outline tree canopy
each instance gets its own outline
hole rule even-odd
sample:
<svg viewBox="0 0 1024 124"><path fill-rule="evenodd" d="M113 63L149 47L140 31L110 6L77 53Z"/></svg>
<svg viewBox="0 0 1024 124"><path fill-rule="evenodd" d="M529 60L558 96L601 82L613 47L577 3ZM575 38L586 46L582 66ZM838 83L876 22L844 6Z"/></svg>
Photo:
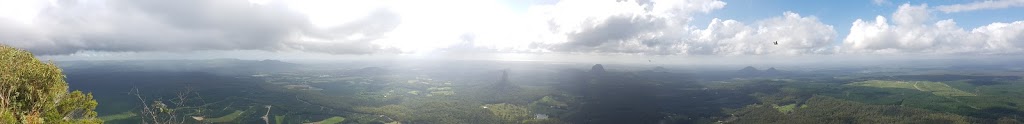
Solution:
<svg viewBox="0 0 1024 124"><path fill-rule="evenodd" d="M103 123L100 119L96 118L96 113L93 109L98 106L91 93L83 93L79 91L68 92L68 84L64 81L65 77L62 72L56 65L51 62L43 62L36 59L30 52L16 48L0 45L0 123L8 124L23 123L28 124L51 123L73 123L77 124L86 123Z"/></svg>

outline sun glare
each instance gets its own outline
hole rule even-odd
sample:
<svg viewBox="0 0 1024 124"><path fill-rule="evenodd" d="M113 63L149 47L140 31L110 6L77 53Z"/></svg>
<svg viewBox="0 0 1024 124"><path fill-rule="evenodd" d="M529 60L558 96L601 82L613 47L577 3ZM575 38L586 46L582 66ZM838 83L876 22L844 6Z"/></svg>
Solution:
<svg viewBox="0 0 1024 124"><path fill-rule="evenodd" d="M514 48L523 46L527 39L523 39L524 35L515 32L526 32L526 26L517 26L524 22L509 8L496 1L476 0L405 1L401 0L369 1L350 1L288 0L283 2L291 9L305 15L316 28L326 29L336 27L360 19L364 18L374 11L383 10L394 12L401 16L400 21L396 28L382 37L371 42L378 45L396 48L404 52L434 52L459 43L470 42L474 45L503 48ZM363 38L366 34L355 34L341 39L356 40ZM271 2L266 0L251 0L252 4L267 4ZM461 36L472 35L477 36L468 38Z"/></svg>
<svg viewBox="0 0 1024 124"><path fill-rule="evenodd" d="M47 5L47 1L42 1L20 0L0 0L0 21L7 21L5 19L10 19L10 21L15 21L19 23L26 24L30 24L34 22L37 15L39 11Z"/></svg>

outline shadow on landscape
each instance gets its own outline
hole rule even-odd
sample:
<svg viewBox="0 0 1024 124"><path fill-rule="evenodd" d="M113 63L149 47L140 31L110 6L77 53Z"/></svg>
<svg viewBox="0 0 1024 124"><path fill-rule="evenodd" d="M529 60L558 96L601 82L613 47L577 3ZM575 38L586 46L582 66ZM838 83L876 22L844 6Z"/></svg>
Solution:
<svg viewBox="0 0 1024 124"><path fill-rule="evenodd" d="M971 114L969 115L971 116L986 119L992 119L994 120L999 119L1005 117L1017 118L1021 118L1024 117L1024 111L1021 111L1010 108L1000 107L992 107L990 108L985 108Z"/></svg>
<svg viewBox="0 0 1024 124"><path fill-rule="evenodd" d="M586 72L578 70L565 70L561 72L569 79L564 79L568 83L560 88L582 95L579 113L572 115L569 120L576 123L607 123L611 124L632 123L711 123L730 115L723 113L722 108L739 108L745 105L757 102L749 93L733 90L711 90L695 83L694 78L686 74L671 73L663 71L663 68L653 70L634 72L615 72L605 71L603 66L599 64L592 67L590 71Z"/></svg>

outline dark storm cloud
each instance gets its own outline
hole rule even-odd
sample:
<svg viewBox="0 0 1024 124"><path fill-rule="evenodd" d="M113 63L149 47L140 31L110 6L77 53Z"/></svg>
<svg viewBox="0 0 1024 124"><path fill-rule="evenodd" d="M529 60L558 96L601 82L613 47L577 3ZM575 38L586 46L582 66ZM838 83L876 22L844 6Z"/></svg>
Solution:
<svg viewBox="0 0 1024 124"><path fill-rule="evenodd" d="M290 10L282 3L253 4L243 0L131 0L91 1L75 1L67 0L59 2L59 6L51 6L43 10L33 24L22 24L9 21L0 21L0 32L23 32L15 34L0 34L0 43L27 49L38 54L68 54L83 51L181 51L204 50L256 50L277 51L300 50L341 54L363 54L390 50L368 42L393 29L400 21L396 14L383 8L351 23L335 27L315 28L304 15ZM359 39L344 39L356 34L365 36Z"/></svg>

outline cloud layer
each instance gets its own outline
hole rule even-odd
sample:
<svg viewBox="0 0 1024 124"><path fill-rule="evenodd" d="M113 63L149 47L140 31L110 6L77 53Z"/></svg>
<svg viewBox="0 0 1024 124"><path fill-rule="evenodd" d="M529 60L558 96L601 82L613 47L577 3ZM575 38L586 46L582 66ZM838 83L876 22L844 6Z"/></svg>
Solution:
<svg viewBox="0 0 1024 124"><path fill-rule="evenodd" d="M946 13L950 13L968 11L982 10L991 9L999 9L1013 7L1024 7L1024 0L987 0L983 1L978 1L971 3L938 6L935 8Z"/></svg>
<svg viewBox="0 0 1024 124"><path fill-rule="evenodd" d="M843 42L842 51L849 53L881 53L885 54L900 53L927 53L950 54L1001 54L1020 53L1024 44L1024 21L1017 21L1009 23L994 23L969 30L958 27L953 20L941 20L930 24L931 17L927 5L917 5L903 4L891 17L893 24L889 24L890 20L882 16L877 16L872 22L859 19L854 22L849 34Z"/></svg>
<svg viewBox="0 0 1024 124"><path fill-rule="evenodd" d="M342 38L349 34L359 33L368 37L376 37L392 28L399 23L397 15L382 9L350 24L327 28L313 28L304 15L290 10L284 5L272 3L256 5L240 0L219 0L215 1L201 0L131 0L81 1L65 0L49 6L45 6L33 22L28 24L11 21L0 21L0 42L29 50L39 54L67 54L83 51L181 51L204 50L266 50L270 51L289 50L303 50L332 53L352 53L357 54L379 52L387 49L369 43L365 40L347 40Z"/></svg>
<svg viewBox="0 0 1024 124"><path fill-rule="evenodd" d="M555 36L540 41L550 41L535 43L539 46L559 52L654 54L660 55L673 54L700 55L746 55L827 53L830 42L837 36L831 25L823 24L814 17L804 17L792 12L785 12L781 16L761 20L752 25L745 24L736 20L714 19L704 30L691 25L692 15L710 12L724 7L726 3L714 0L688 1L675 3L662 1L640 2L636 3L626 2L609 2L604 4L589 2L581 2L569 0L560 2L552 7L547 13L554 13L548 19L551 23L549 32ZM602 12L595 14L588 12L605 11L604 8L617 8L610 12ZM773 45L773 41L779 41L781 45ZM586 15L584 16L564 16L566 15Z"/></svg>
<svg viewBox="0 0 1024 124"><path fill-rule="evenodd" d="M989 1L933 7L904 4L888 17L878 16L873 20L857 18L849 29L850 34L837 34L835 27L821 22L817 17L791 12L750 22L715 18L707 24L694 24L694 17L726 8L728 3L718 0L611 0L605 1L583 0L562 0L555 2L530 2L519 10L506 7L499 2L480 0L447 0L427 1L405 0L367 1L278 1L274 0L255 2L244 0L60 0L55 3L39 2L32 7L17 8L9 10L39 10L36 15L0 13L0 43L30 50L37 54L64 55L87 51L142 52L154 51L167 52L217 50L245 50L314 52L334 54L351 54L439 52L455 52L600 53L657 55L791 55L814 54L893 54L917 53L938 54L1014 54L1024 52L1024 21L994 23L968 30L961 28L952 20L936 20L930 11L956 12L1024 6L1020 0ZM0 4L14 4L1 0Z"/></svg>

